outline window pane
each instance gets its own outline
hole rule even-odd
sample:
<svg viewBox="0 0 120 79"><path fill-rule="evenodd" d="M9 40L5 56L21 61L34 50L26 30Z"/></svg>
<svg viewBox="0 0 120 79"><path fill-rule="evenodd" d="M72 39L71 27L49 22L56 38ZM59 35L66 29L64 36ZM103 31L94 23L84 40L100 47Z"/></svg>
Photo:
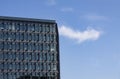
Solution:
<svg viewBox="0 0 120 79"><path fill-rule="evenodd" d="M17 31L20 30L20 25L16 24L15 28Z"/></svg>
<svg viewBox="0 0 120 79"><path fill-rule="evenodd" d="M35 25L35 31L38 32L39 32L39 26L37 25Z"/></svg>
<svg viewBox="0 0 120 79"><path fill-rule="evenodd" d="M20 33L18 31L16 34L16 40L20 40Z"/></svg>
<svg viewBox="0 0 120 79"><path fill-rule="evenodd" d="M5 28L3 23L0 23L0 30L4 30L4 28Z"/></svg>
<svg viewBox="0 0 120 79"><path fill-rule="evenodd" d="M15 25L16 24L12 23L11 28L14 32L15 29Z"/></svg>

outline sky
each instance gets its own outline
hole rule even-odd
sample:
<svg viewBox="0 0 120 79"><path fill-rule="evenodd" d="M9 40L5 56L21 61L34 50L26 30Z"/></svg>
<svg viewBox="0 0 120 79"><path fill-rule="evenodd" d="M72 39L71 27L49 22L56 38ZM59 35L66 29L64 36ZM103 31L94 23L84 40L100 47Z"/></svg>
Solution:
<svg viewBox="0 0 120 79"><path fill-rule="evenodd" d="M49 19L56 20L59 30L60 50L60 61L61 79L120 79L120 21L120 0L0 0L0 16L6 16L25 17L32 18L45 19Z"/></svg>

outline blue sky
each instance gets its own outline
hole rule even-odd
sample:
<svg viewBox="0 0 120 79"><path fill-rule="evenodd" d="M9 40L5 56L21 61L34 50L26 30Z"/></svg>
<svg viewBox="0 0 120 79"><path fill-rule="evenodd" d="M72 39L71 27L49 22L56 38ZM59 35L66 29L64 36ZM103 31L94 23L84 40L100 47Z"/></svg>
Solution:
<svg viewBox="0 0 120 79"><path fill-rule="evenodd" d="M61 0L0 0L0 16L6 16L27 17L31 18L50 19L54 19L58 23L60 35L60 50L61 70L61 79L120 79L120 27L120 1L118 0L67 0L69 1Z"/></svg>

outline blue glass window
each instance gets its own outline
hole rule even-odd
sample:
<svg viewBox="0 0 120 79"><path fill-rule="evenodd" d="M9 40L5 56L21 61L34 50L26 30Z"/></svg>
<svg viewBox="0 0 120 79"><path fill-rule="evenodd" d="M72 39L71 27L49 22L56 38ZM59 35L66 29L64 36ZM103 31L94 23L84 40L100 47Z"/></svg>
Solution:
<svg viewBox="0 0 120 79"><path fill-rule="evenodd" d="M43 63L43 70L47 71L46 70L47 66L46 67L46 63Z"/></svg>
<svg viewBox="0 0 120 79"><path fill-rule="evenodd" d="M39 41L39 34L37 34L36 37L37 40L35 41Z"/></svg>
<svg viewBox="0 0 120 79"><path fill-rule="evenodd" d="M13 33L9 33L9 39L8 40L9 40L12 39L10 40L15 40L15 34Z"/></svg>
<svg viewBox="0 0 120 79"><path fill-rule="evenodd" d="M32 69L32 65L31 62L28 62L28 70L31 70Z"/></svg>
<svg viewBox="0 0 120 79"><path fill-rule="evenodd" d="M0 23L0 30L4 30L5 26L4 28L4 23Z"/></svg>
<svg viewBox="0 0 120 79"><path fill-rule="evenodd" d="M42 41L43 39L43 38L42 34L39 34L39 41Z"/></svg>
<svg viewBox="0 0 120 79"><path fill-rule="evenodd" d="M47 61L50 61L50 53L47 53Z"/></svg>
<svg viewBox="0 0 120 79"><path fill-rule="evenodd" d="M4 79L7 79L7 73L4 73Z"/></svg>
<svg viewBox="0 0 120 79"><path fill-rule="evenodd" d="M9 32L8 37L9 42L11 39L12 41L12 37L13 37L11 32Z"/></svg>
<svg viewBox="0 0 120 79"><path fill-rule="evenodd" d="M8 50L8 43L6 42L4 42L4 50Z"/></svg>
<svg viewBox="0 0 120 79"><path fill-rule="evenodd" d="M43 61L43 58L41 57L43 57L42 54L42 53L39 54L40 60L41 61Z"/></svg>
<svg viewBox="0 0 120 79"><path fill-rule="evenodd" d="M20 43L20 50L22 50L22 52L24 48L24 44L22 43Z"/></svg>
<svg viewBox="0 0 120 79"><path fill-rule="evenodd" d="M28 50L28 43L24 43L24 50Z"/></svg>
<svg viewBox="0 0 120 79"><path fill-rule="evenodd" d="M53 54L49 55L52 56L50 58L52 62L54 58L54 55Z"/></svg>
<svg viewBox="0 0 120 79"><path fill-rule="evenodd" d="M3 49L4 45L4 43L2 42L0 42L0 49Z"/></svg>
<svg viewBox="0 0 120 79"><path fill-rule="evenodd" d="M12 52L11 55L12 53L12 59L15 60L16 58L16 52Z"/></svg>
<svg viewBox="0 0 120 79"><path fill-rule="evenodd" d="M24 38L24 37L23 33L20 33L20 40L23 40Z"/></svg>
<svg viewBox="0 0 120 79"><path fill-rule="evenodd" d="M24 59L26 60L30 59L28 57L28 53L26 52L24 52Z"/></svg>
<svg viewBox="0 0 120 79"><path fill-rule="evenodd" d="M40 70L43 70L43 63L40 63Z"/></svg>
<svg viewBox="0 0 120 79"><path fill-rule="evenodd" d="M43 45L41 44L39 44L39 50L42 51L43 49Z"/></svg>
<svg viewBox="0 0 120 79"><path fill-rule="evenodd" d="M14 43L16 44L16 50L19 50L20 48L20 43L18 42Z"/></svg>
<svg viewBox="0 0 120 79"><path fill-rule="evenodd" d="M9 30L9 24L7 22L4 26L6 27L3 27L7 30Z"/></svg>
<svg viewBox="0 0 120 79"><path fill-rule="evenodd" d="M12 50L15 50L16 49L15 42L12 42Z"/></svg>
<svg viewBox="0 0 120 79"><path fill-rule="evenodd" d="M36 57L35 53L32 53L32 60L35 61L36 59L36 58L35 55Z"/></svg>
<svg viewBox="0 0 120 79"><path fill-rule="evenodd" d="M27 41L28 39L28 33L24 33L23 36L24 34L24 40Z"/></svg>
<svg viewBox="0 0 120 79"><path fill-rule="evenodd" d="M9 63L9 69L12 69L12 63Z"/></svg>
<svg viewBox="0 0 120 79"><path fill-rule="evenodd" d="M53 25L52 30L52 32L55 32L56 27L54 26L56 25Z"/></svg>
<svg viewBox="0 0 120 79"><path fill-rule="evenodd" d="M11 26L11 30L13 30L14 32L15 28L15 25L14 22Z"/></svg>
<svg viewBox="0 0 120 79"><path fill-rule="evenodd" d="M20 65L20 69L21 71L23 67L21 66L23 65L21 61Z"/></svg>
<svg viewBox="0 0 120 79"><path fill-rule="evenodd" d="M32 60L32 53L29 53L29 60Z"/></svg>
<svg viewBox="0 0 120 79"><path fill-rule="evenodd" d="M46 27L45 24L42 24L42 32L45 32Z"/></svg>
<svg viewBox="0 0 120 79"><path fill-rule="evenodd" d="M27 31L27 25L25 23L24 25L23 28L24 26L24 31Z"/></svg>
<svg viewBox="0 0 120 79"><path fill-rule="evenodd" d="M54 71L57 70L57 65L55 64L53 64L53 69Z"/></svg>
<svg viewBox="0 0 120 79"><path fill-rule="evenodd" d="M50 40L50 35L48 33L46 36L46 41L49 42Z"/></svg>
<svg viewBox="0 0 120 79"><path fill-rule="evenodd" d="M20 29L20 25L18 24L16 24L15 28L18 32Z"/></svg>
<svg viewBox="0 0 120 79"><path fill-rule="evenodd" d="M58 60L57 59L57 54L54 54L54 61Z"/></svg>
<svg viewBox="0 0 120 79"><path fill-rule="evenodd" d="M32 36L32 41L35 41L35 34L31 34Z"/></svg>
<svg viewBox="0 0 120 79"><path fill-rule="evenodd" d="M47 70L51 70L50 63L48 63L47 66Z"/></svg>
<svg viewBox="0 0 120 79"><path fill-rule="evenodd" d="M36 49L34 50L38 51L39 49L39 44L36 43L35 46Z"/></svg>
<svg viewBox="0 0 120 79"><path fill-rule="evenodd" d="M0 60L3 60L4 56L3 52L1 52L0 55Z"/></svg>
<svg viewBox="0 0 120 79"><path fill-rule="evenodd" d="M4 33L0 32L0 40L3 40L4 36L3 38L3 34Z"/></svg>
<svg viewBox="0 0 120 79"><path fill-rule="evenodd" d="M28 31L34 31L35 30L33 25L31 25L28 27Z"/></svg>
<svg viewBox="0 0 120 79"><path fill-rule="evenodd" d="M20 66L18 62L16 62L16 68L17 70L20 69Z"/></svg>
<svg viewBox="0 0 120 79"><path fill-rule="evenodd" d="M47 24L46 28L46 32L49 32L49 28Z"/></svg>
<svg viewBox="0 0 120 79"><path fill-rule="evenodd" d="M26 63L24 63L25 67L25 70L29 69L28 68L28 64Z"/></svg>
<svg viewBox="0 0 120 79"><path fill-rule="evenodd" d="M4 69L4 66L2 62L0 62L0 70Z"/></svg>
<svg viewBox="0 0 120 79"><path fill-rule="evenodd" d="M43 56L42 60L44 61L48 60L47 59L46 53L41 54L43 55L42 58Z"/></svg>
<svg viewBox="0 0 120 79"><path fill-rule="evenodd" d="M42 28L40 24L39 24L38 28L39 26L39 30L41 33L42 29Z"/></svg>
<svg viewBox="0 0 120 79"><path fill-rule="evenodd" d="M12 42L9 42L9 48L11 51L12 47Z"/></svg>
<svg viewBox="0 0 120 79"><path fill-rule="evenodd" d="M20 33L18 31L16 34L16 40L20 40Z"/></svg>
<svg viewBox="0 0 120 79"><path fill-rule="evenodd" d="M52 33L51 37L51 41L54 41L54 35Z"/></svg>
<svg viewBox="0 0 120 79"><path fill-rule="evenodd" d="M38 25L35 25L35 31L38 32L39 32L39 29Z"/></svg>
<svg viewBox="0 0 120 79"><path fill-rule="evenodd" d="M36 53L36 59L38 62L39 58L39 53Z"/></svg>
<svg viewBox="0 0 120 79"><path fill-rule="evenodd" d="M52 25L48 25L50 26L50 31L52 34L53 29Z"/></svg>
<svg viewBox="0 0 120 79"><path fill-rule="evenodd" d="M28 50L31 51L32 49L32 44L30 43L28 43Z"/></svg>
<svg viewBox="0 0 120 79"><path fill-rule="evenodd" d="M28 40L32 41L30 40L32 40L32 36L30 32L28 35Z"/></svg>
<svg viewBox="0 0 120 79"><path fill-rule="evenodd" d="M49 51L50 49L50 45L48 44L46 44L46 50Z"/></svg>
<svg viewBox="0 0 120 79"><path fill-rule="evenodd" d="M15 77L15 73L12 73L12 79L17 79Z"/></svg>
<svg viewBox="0 0 120 79"><path fill-rule="evenodd" d="M53 40L56 41L56 35L54 33L53 38Z"/></svg>
<svg viewBox="0 0 120 79"><path fill-rule="evenodd" d="M8 59L8 52L4 52L4 59Z"/></svg>
<svg viewBox="0 0 120 79"><path fill-rule="evenodd" d="M43 44L43 50L46 51L47 51L48 47L48 44L44 43L46 44Z"/></svg>
<svg viewBox="0 0 120 79"><path fill-rule="evenodd" d="M30 26L30 24L28 24L28 28L27 31L30 32L31 31Z"/></svg>
<svg viewBox="0 0 120 79"><path fill-rule="evenodd" d="M34 25L31 26L31 31L35 31Z"/></svg>
<svg viewBox="0 0 120 79"><path fill-rule="evenodd" d="M23 52L22 54L20 51L20 60L23 60L24 58Z"/></svg>
<svg viewBox="0 0 120 79"><path fill-rule="evenodd" d="M8 68L7 62L4 62L4 69L7 70Z"/></svg>
<svg viewBox="0 0 120 79"><path fill-rule="evenodd" d="M39 34L35 34L34 39L34 41L39 41Z"/></svg>
<svg viewBox="0 0 120 79"><path fill-rule="evenodd" d="M19 59L20 55L19 57L19 52L16 52L16 60L20 60Z"/></svg>
<svg viewBox="0 0 120 79"><path fill-rule="evenodd" d="M43 41L46 41L46 35L44 34L41 36L43 37Z"/></svg>
<svg viewBox="0 0 120 79"><path fill-rule="evenodd" d="M32 63L32 69L35 70L36 69L35 64L36 63Z"/></svg>
<svg viewBox="0 0 120 79"><path fill-rule="evenodd" d="M20 74L19 76L19 72L16 73L16 78L19 78Z"/></svg>
<svg viewBox="0 0 120 79"><path fill-rule="evenodd" d="M12 52L9 52L8 55L10 60L12 60Z"/></svg>
<svg viewBox="0 0 120 79"><path fill-rule="evenodd" d="M31 43L31 50L33 51L35 47L34 48L34 43Z"/></svg>
<svg viewBox="0 0 120 79"><path fill-rule="evenodd" d="M20 22L20 27L19 25L20 31L25 31L24 25L21 23Z"/></svg>
<svg viewBox="0 0 120 79"><path fill-rule="evenodd" d="M2 34L4 34L4 40L7 40L8 38L8 33L7 32Z"/></svg>
<svg viewBox="0 0 120 79"><path fill-rule="evenodd" d="M0 78L3 79L5 79L3 77L3 73L0 73Z"/></svg>
<svg viewBox="0 0 120 79"><path fill-rule="evenodd" d="M15 59L21 60L21 52L17 52L17 58Z"/></svg>
<svg viewBox="0 0 120 79"><path fill-rule="evenodd" d="M14 71L16 67L14 66L16 66L14 61L13 63L12 61L12 68Z"/></svg>
<svg viewBox="0 0 120 79"><path fill-rule="evenodd" d="M56 50L56 44L52 43L51 45L50 43L50 48L51 52L55 52Z"/></svg>
<svg viewBox="0 0 120 79"><path fill-rule="evenodd" d="M36 69L39 70L40 69L39 64L40 63L36 63Z"/></svg>

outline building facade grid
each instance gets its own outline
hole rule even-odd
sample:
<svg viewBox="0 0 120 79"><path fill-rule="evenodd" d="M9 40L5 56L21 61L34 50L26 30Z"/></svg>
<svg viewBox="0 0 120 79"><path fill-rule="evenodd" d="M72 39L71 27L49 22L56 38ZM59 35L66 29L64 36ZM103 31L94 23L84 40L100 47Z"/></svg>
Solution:
<svg viewBox="0 0 120 79"><path fill-rule="evenodd" d="M7 19L0 19L0 79L59 79L60 75L59 62L59 48L58 37L57 24L52 22L34 21L35 20L31 21L23 20L24 21L17 19L18 20L14 19L9 20Z"/></svg>

